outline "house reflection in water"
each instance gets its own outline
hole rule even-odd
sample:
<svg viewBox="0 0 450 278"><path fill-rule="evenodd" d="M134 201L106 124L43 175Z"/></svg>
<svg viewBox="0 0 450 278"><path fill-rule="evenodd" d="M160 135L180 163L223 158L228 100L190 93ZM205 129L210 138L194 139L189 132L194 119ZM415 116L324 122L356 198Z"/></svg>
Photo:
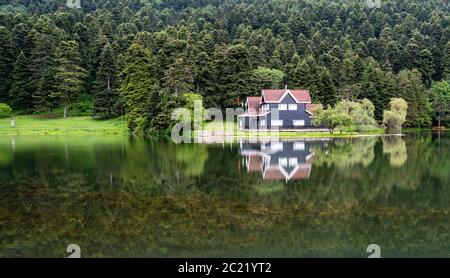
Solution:
<svg viewBox="0 0 450 278"><path fill-rule="evenodd" d="M285 180L286 182L290 180L297 180L308 179L310 175L312 166L312 160L314 156L314 148L326 148L328 144L329 139L323 140L304 140L280 142L281 141L273 141L253 143L240 142L240 153L242 157L242 165L250 172L261 172L263 180Z"/></svg>

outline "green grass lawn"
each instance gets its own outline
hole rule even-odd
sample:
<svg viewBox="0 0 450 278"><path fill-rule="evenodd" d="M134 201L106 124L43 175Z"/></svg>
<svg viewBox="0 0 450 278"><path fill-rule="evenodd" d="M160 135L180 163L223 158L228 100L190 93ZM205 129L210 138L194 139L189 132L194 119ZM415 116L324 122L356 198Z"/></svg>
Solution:
<svg viewBox="0 0 450 278"><path fill-rule="evenodd" d="M270 137L291 138L305 138L328 137L353 137L363 135L371 135L384 134L385 132L383 128L379 128L365 132L343 131L342 133L337 129L332 135L328 132L307 132L285 131L281 132L259 131L240 131L236 122L230 125L230 127L233 128L233 135L246 137L247 136ZM203 125L203 131L219 132L225 130L226 132L227 128L224 122L223 126L220 122L204 122Z"/></svg>
<svg viewBox="0 0 450 278"><path fill-rule="evenodd" d="M9 118L0 119L0 135L56 135L99 134L124 134L128 132L126 122L121 120L120 118L107 120L100 120L85 116L81 117L57 118L54 119L42 118L42 116L28 115L23 115L15 117L15 127L11 127Z"/></svg>

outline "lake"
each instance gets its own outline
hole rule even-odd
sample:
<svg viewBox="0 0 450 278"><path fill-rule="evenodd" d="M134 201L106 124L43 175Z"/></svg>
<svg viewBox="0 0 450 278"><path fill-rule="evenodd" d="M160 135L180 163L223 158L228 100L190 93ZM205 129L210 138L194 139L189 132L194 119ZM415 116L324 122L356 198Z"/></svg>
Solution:
<svg viewBox="0 0 450 278"><path fill-rule="evenodd" d="M139 139L119 136L101 137L53 137L49 136L23 137L0 137L0 257L67 257L66 248L71 243L81 246L81 257L368 257L367 246L372 243L380 245L382 257L450 257L450 133L410 133L405 136L323 139L276 142L265 141L228 144L193 144L177 145L161 139Z"/></svg>

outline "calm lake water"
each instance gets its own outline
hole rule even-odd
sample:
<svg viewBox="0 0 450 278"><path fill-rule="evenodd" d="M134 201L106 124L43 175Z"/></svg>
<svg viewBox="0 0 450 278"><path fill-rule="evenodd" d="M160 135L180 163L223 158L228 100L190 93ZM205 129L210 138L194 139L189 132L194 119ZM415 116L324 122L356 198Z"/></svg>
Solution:
<svg viewBox="0 0 450 278"><path fill-rule="evenodd" d="M373 242L381 246L381 257L416 256L450 257L450 134L412 133L403 137L315 140L302 140L283 142L263 142L205 145L198 144L178 145L162 140L147 140L123 137L0 137L0 257L67 257L66 246L72 243L80 245L82 257L367 257L366 247Z"/></svg>

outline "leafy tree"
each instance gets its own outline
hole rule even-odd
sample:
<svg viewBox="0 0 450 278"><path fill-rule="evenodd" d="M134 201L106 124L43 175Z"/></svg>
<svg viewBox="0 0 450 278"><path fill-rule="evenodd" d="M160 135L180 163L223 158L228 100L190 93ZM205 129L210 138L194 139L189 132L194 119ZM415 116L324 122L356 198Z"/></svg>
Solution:
<svg viewBox="0 0 450 278"><path fill-rule="evenodd" d="M334 109L340 113L348 115L352 119L352 123L356 126L356 131L365 131L370 130L376 128L376 122L374 118L374 113L375 109L373 104L368 99L364 99L361 101L352 101L344 100L337 103Z"/></svg>
<svg viewBox="0 0 450 278"><path fill-rule="evenodd" d="M0 103L0 118L4 118L9 117L11 116L12 110L9 105L8 105L4 103Z"/></svg>
<svg viewBox="0 0 450 278"><path fill-rule="evenodd" d="M392 98L389 104L389 110L384 111L383 119L383 123L389 133L397 133L401 132L402 125L406 122L406 119L408 107L408 103L401 98Z"/></svg>
<svg viewBox="0 0 450 278"><path fill-rule="evenodd" d="M329 107L324 110L317 109L313 111L316 115L314 122L315 125L326 125L329 130L331 135L335 129L339 127L342 133L343 130L350 127L354 124L351 116L344 112L339 109Z"/></svg>
<svg viewBox="0 0 450 278"><path fill-rule="evenodd" d="M450 81L442 81L436 83L432 86L433 98L433 103L432 101L435 118L438 123L438 127L441 127L441 122L449 118L450 112Z"/></svg>

